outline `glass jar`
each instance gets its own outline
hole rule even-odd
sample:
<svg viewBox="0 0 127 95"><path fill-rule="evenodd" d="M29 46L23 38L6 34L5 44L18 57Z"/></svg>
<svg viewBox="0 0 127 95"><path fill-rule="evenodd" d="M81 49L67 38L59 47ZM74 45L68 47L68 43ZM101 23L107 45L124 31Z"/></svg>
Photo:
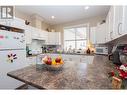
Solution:
<svg viewBox="0 0 127 95"><path fill-rule="evenodd" d="M45 64L44 63L42 60L46 55L44 54L39 54L41 55L37 55L37 59L36 66L37 69L43 69Z"/></svg>

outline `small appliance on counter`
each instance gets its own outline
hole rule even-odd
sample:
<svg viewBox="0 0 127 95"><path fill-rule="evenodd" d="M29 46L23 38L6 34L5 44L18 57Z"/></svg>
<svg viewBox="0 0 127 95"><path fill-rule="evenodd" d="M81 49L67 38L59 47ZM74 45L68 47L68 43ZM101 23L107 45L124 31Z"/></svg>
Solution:
<svg viewBox="0 0 127 95"><path fill-rule="evenodd" d="M108 55L108 47L104 46L102 46L94 48L96 49L95 52L95 54L99 54Z"/></svg>
<svg viewBox="0 0 127 95"><path fill-rule="evenodd" d="M31 53L31 49L30 51L29 46L26 46L26 55L28 56L32 55Z"/></svg>

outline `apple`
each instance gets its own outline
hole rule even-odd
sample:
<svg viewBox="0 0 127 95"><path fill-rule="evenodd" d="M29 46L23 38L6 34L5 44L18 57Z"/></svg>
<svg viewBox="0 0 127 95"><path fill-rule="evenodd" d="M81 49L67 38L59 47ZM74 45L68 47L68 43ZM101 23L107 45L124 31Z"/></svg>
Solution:
<svg viewBox="0 0 127 95"><path fill-rule="evenodd" d="M47 60L46 63L47 65L51 65L52 64L52 60Z"/></svg>
<svg viewBox="0 0 127 95"><path fill-rule="evenodd" d="M56 63L60 63L61 59L61 58L58 57L55 59Z"/></svg>

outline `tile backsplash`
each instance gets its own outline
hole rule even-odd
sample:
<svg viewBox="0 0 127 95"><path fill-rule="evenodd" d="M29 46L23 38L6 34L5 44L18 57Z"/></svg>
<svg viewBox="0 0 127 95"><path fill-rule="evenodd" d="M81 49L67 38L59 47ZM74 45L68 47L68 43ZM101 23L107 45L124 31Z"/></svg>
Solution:
<svg viewBox="0 0 127 95"><path fill-rule="evenodd" d="M29 45L29 49L35 51L40 51L41 53L42 49L41 47L44 45L45 41L41 40L38 40L34 39L33 41L32 39L32 43Z"/></svg>

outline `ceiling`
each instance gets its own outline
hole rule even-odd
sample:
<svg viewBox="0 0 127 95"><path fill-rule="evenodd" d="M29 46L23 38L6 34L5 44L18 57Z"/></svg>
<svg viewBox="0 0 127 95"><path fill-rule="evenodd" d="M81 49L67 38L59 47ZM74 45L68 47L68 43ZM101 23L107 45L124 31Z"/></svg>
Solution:
<svg viewBox="0 0 127 95"><path fill-rule="evenodd" d="M18 10L30 16L34 14L37 14L42 17L45 21L46 22L53 25L54 24L66 23L69 22L78 20L97 16L107 15L107 14L109 10L110 6L89 6L89 9L85 10L84 7L86 6L16 6L16 8L15 6L16 10ZM55 19L51 19L51 16L55 16Z"/></svg>

